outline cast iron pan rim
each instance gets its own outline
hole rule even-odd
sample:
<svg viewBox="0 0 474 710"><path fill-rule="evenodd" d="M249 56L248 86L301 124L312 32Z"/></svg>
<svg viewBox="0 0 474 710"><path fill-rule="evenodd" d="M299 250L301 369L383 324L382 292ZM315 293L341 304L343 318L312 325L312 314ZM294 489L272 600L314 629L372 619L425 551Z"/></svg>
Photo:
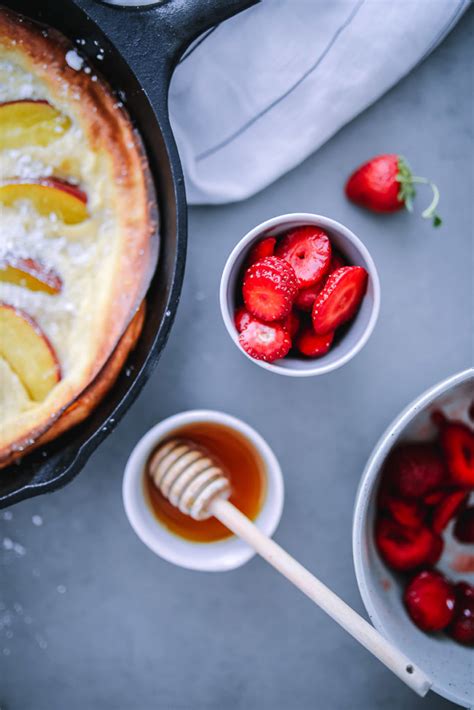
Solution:
<svg viewBox="0 0 474 710"><path fill-rule="evenodd" d="M106 437L114 429L135 400L149 378L168 339L179 302L184 276L187 245L187 222L185 189L179 157L172 133L163 130L159 117L147 93L142 87L143 92L155 117L156 127L161 133L167 160L162 170L150 166L151 176L155 190L163 177L161 173L168 172L172 183L174 205L167 209L160 205L160 196L156 195L156 202L160 220L160 249L158 261L153 278L155 278L163 255L163 243L167 236L162 229L163 217L166 213L169 248L175 253L172 263L168 268L168 281L163 280L163 292L168 291L168 296L162 307L163 314L141 365L134 373L129 386L113 408L90 434L81 440L75 451L65 454L65 460L59 464L60 472L46 481L34 482L34 473L32 482L20 484L18 488L9 490L0 497L0 509L25 499L61 488L69 482L78 474L94 451ZM112 45L115 53L126 63L131 74L139 84L140 82L133 68L122 56L120 51ZM67 434L80 436L81 423L59 437L58 441ZM104 30L79 6L80 10L94 23L100 33L109 41ZM165 79L165 91L167 95L171 71ZM90 416L94 416L101 404L107 400L109 392ZM5 475L10 475L10 469L14 470L14 464L5 471ZM131 110L131 119L135 124L135 116ZM144 8L151 11L157 5ZM176 235L173 241L171 236L175 230ZM41 461L36 465L41 469ZM148 155L150 149L146 147Z"/></svg>
<svg viewBox="0 0 474 710"><path fill-rule="evenodd" d="M26 484L19 489L6 494L0 501L0 508L45 493L62 488L79 473L95 450L100 444L116 427L122 418L136 399L151 375L169 336L179 302L184 276L187 245L187 235L185 229L177 238L177 256L172 286L166 308L170 313L161 323L155 339L141 368L137 372L131 385L119 402L106 418L103 424L86 439L79 447L74 457L61 475L46 482Z"/></svg>

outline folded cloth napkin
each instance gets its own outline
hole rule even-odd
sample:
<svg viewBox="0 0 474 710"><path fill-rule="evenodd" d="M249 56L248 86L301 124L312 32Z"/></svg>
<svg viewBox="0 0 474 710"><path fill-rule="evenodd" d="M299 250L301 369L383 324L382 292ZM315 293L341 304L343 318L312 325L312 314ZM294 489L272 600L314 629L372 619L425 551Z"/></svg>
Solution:
<svg viewBox="0 0 474 710"><path fill-rule="evenodd" d="M188 50L175 72L170 91L170 114L184 169L188 199L191 204L218 203L240 200L255 193L298 164L319 147L344 125L378 98L432 51L457 22L469 4L469 0L266 0L212 29Z"/></svg>

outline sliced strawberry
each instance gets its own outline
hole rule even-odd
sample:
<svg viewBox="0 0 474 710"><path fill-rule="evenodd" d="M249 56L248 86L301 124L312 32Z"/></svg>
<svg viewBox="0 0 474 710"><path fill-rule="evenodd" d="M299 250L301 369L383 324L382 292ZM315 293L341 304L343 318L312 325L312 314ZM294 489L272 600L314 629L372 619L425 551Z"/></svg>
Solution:
<svg viewBox="0 0 474 710"><path fill-rule="evenodd" d="M421 526L415 529L402 526L396 522L387 518L379 518L376 524L375 533L375 539L377 547L382 557L391 568L398 571L409 571L426 564L432 564L431 560L435 549L439 548L438 537L427 526Z"/></svg>
<svg viewBox="0 0 474 710"><path fill-rule="evenodd" d="M249 267L258 261L266 257L273 256L276 243L276 237L267 237L262 239L253 245L249 252L247 259L247 268Z"/></svg>
<svg viewBox="0 0 474 710"><path fill-rule="evenodd" d="M470 506L462 510L457 519L454 528L453 533L455 537L458 540L463 543L474 543L474 506Z"/></svg>
<svg viewBox="0 0 474 710"><path fill-rule="evenodd" d="M286 318L290 311L297 292L297 281L294 271L285 260L273 256L262 259L254 264L245 272L242 289L244 302L247 309L252 315L261 320L268 322L282 320Z"/></svg>
<svg viewBox="0 0 474 710"><path fill-rule="evenodd" d="M433 570L425 570L416 575L407 586L404 593L404 602L409 615L413 622L424 631L440 631L449 625L454 615L455 593L453 585L442 575L438 572Z"/></svg>
<svg viewBox="0 0 474 710"><path fill-rule="evenodd" d="M295 299L294 304L299 309L307 312L311 312L313 307L314 302L316 298L323 288L325 283L325 279L323 279L316 284L315 284L306 288L303 288L299 290Z"/></svg>
<svg viewBox="0 0 474 710"><path fill-rule="evenodd" d="M327 235L324 231L316 227L310 225L297 228L286 234L278 243L275 250L276 255L287 260L296 273L299 287L304 288L318 282L328 271L331 258L331 244Z"/></svg>
<svg viewBox="0 0 474 710"><path fill-rule="evenodd" d="M460 643L471 646L474 645L474 587L466 582L460 582L455 585L455 598L454 615L447 632L453 639Z"/></svg>
<svg viewBox="0 0 474 710"><path fill-rule="evenodd" d="M289 334L291 339L293 340L297 333L300 327L300 318L296 311L292 309L286 319L282 324L285 328Z"/></svg>
<svg viewBox="0 0 474 710"><path fill-rule="evenodd" d="M242 347L252 358L269 362L285 357L291 347L291 339L285 327L278 323L269 324L260 322L254 319L245 328L239 335L239 342Z"/></svg>
<svg viewBox="0 0 474 710"><path fill-rule="evenodd" d="M443 552L444 546L444 540L442 536L438 534L435 534L434 537L432 549L425 563L427 567L434 567L439 560Z"/></svg>
<svg viewBox="0 0 474 710"><path fill-rule="evenodd" d="M384 474L395 492L402 497L412 499L419 499L440 486L444 481L446 474L444 463L436 447L428 443L410 443L401 445L390 453L385 466Z"/></svg>
<svg viewBox="0 0 474 710"><path fill-rule="evenodd" d="M301 354L307 357L320 357L324 355L329 351L333 341L334 336L334 332L323 335L317 335L314 331L311 325L306 325L298 335L295 341L295 345Z"/></svg>
<svg viewBox="0 0 474 710"><path fill-rule="evenodd" d="M421 504L417 501L404 499L399 497L389 496L385 496L383 500L383 507L389 514L392 519L401 525L412 528L418 528L423 524L425 517L425 510Z"/></svg>
<svg viewBox="0 0 474 710"><path fill-rule="evenodd" d="M328 272L329 274L338 269L343 267L347 265L345 260L340 253L333 247L332 251L330 264Z"/></svg>
<svg viewBox="0 0 474 710"><path fill-rule="evenodd" d="M423 496L423 503L429 507L432 507L437 505L446 497L447 493L447 489L443 488L441 489L434 490L427 493Z"/></svg>
<svg viewBox="0 0 474 710"><path fill-rule="evenodd" d="M234 321L236 329L239 333L243 331L245 327L249 324L252 319L253 321L253 316L248 312L243 305L235 310L234 317Z"/></svg>
<svg viewBox="0 0 474 710"><path fill-rule="evenodd" d="M474 488L474 433L471 429L461 422L451 422L442 428L440 434L440 441L452 481L461 486L466 487Z"/></svg>
<svg viewBox="0 0 474 710"><path fill-rule="evenodd" d="M330 274L324 287L315 300L312 311L313 325L315 331L320 334L324 334L334 330L341 325L354 317L360 305L367 288L368 274L364 268L359 266L341 267Z"/></svg>
<svg viewBox="0 0 474 710"><path fill-rule="evenodd" d="M468 493L461 491L455 491L446 495L436 506L433 511L431 525L433 531L440 533L445 529L450 521L457 513L465 502L468 496Z"/></svg>

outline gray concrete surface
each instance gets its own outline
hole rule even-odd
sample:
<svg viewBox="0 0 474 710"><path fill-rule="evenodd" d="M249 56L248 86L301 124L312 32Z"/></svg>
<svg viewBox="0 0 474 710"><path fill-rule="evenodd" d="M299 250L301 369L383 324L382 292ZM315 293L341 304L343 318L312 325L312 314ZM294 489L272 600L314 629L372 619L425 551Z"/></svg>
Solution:
<svg viewBox="0 0 474 710"><path fill-rule="evenodd" d="M470 364L472 262L473 120L471 57L474 17L472 10L434 54L380 101L353 122L301 166L256 197L240 205L191 209L186 282L177 320L160 365L135 406L71 485L53 495L24 502L0 515L0 710L248 710L445 709L451 704L433 695L420 700L261 560L255 559L239 570L223 574L191 573L162 562L143 546L129 527L120 502L123 465L134 443L152 424L172 413L194 407L221 408L250 422L267 438L280 459L286 480L286 507L275 538L359 610L363 611L353 570L351 551L351 515L356 488L365 462L379 435L400 409L427 387ZM323 213L346 223L364 240L377 262L382 284L382 308L378 325L366 349L344 368L325 377L297 382L269 374L245 359L231 342L220 319L217 295L221 269L233 244L254 224L279 213L304 210ZM383 151L400 151L420 172L436 179L441 190L444 227L438 231L415 216L402 213L384 218L360 211L344 201L342 183L349 170L371 155Z"/></svg>

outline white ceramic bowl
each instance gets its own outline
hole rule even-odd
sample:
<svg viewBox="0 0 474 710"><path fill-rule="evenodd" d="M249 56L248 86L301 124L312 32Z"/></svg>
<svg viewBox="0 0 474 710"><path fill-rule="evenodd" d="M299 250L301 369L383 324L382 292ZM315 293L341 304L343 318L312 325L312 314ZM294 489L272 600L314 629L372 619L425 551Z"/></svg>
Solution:
<svg viewBox="0 0 474 710"><path fill-rule="evenodd" d="M472 707L474 702L474 655L472 649L458 644L445 635L427 635L417 628L409 618L402 604L402 587L399 580L381 560L375 546L373 532L376 509L376 498L381 469L388 454L393 447L403 440L424 440L433 438L436 431L429 415L435 410L443 410L449 417L468 421L467 411L474 397L474 370L470 369L455 375L430 389L409 405L390 426L378 442L367 464L358 489L353 519L353 552L356 575L361 595L369 615L375 627L398 647L432 679L434 691L446 698L465 707ZM473 583L472 575L454 573L449 564L461 548L452 538L446 540L445 551L437 567L452 579L465 579Z"/></svg>
<svg viewBox="0 0 474 710"><path fill-rule="evenodd" d="M150 454L158 443L182 427L197 422L211 422L223 425L240 433L253 445L265 465L266 481L266 496L260 511L254 522L265 534L272 536L280 520L284 501L284 489L282 473L278 461L266 441L252 428L241 420L222 412L206 410L193 410L171 416L155 426L142 437L133 450L126 465L122 490L124 507L129 521L137 535L153 552L172 563L190 569L206 571L222 571L237 568L249 560L255 553L247 544L234 536L217 542L202 543L189 541L174 534L159 522L153 514L145 498L143 484L144 470Z"/></svg>
<svg viewBox="0 0 474 710"><path fill-rule="evenodd" d="M220 304L222 316L227 330L237 347L254 363L267 370L283 375L298 377L304 377L325 374L342 366L355 356L367 342L375 326L380 308L380 284L375 264L367 249L357 236L341 223L324 216L308 213L291 213L272 218L255 227L240 240L231 253L225 265L221 279L220 290ZM241 271L249 250L255 242L267 236L279 236L291 229L306 225L314 225L326 231L330 237L332 243L352 265L362 265L369 273L368 289L358 313L351 323L343 338L324 356L316 359L307 359L290 356L271 363L253 359L240 346L234 322L234 315Z"/></svg>

